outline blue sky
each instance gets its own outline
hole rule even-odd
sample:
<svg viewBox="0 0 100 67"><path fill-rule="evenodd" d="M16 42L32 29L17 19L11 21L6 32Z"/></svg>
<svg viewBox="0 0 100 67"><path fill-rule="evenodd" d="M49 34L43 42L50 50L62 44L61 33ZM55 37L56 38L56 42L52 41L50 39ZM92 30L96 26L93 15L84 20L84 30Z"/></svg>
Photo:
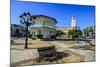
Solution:
<svg viewBox="0 0 100 67"><path fill-rule="evenodd" d="M65 26L70 27L71 25L72 16L75 16L76 17L77 25L82 29L88 26L94 25L95 23L95 7L93 6L88 6L78 5L62 4L49 3L33 2L29 2L19 1L11 0L11 23L18 24L20 24L19 19L20 14L22 14L24 12L29 12L33 15L44 15L52 17L56 19L57 21L56 27L57 26L62 26L67 27Z"/></svg>

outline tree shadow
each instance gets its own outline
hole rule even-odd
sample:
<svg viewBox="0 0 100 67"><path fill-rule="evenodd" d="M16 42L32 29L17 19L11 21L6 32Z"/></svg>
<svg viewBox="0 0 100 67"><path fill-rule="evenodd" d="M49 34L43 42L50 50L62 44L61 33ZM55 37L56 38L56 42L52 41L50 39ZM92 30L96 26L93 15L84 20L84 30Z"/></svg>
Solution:
<svg viewBox="0 0 100 67"><path fill-rule="evenodd" d="M25 45L25 43L13 43L15 44L11 44L14 45ZM33 43L28 43L28 45L31 45L35 43Z"/></svg>
<svg viewBox="0 0 100 67"><path fill-rule="evenodd" d="M42 62L52 62L60 60L65 57L67 57L71 54L67 53L61 52L56 52L56 55L55 56L49 55L45 55L47 56L41 57L41 56L37 58L37 62L41 63Z"/></svg>
<svg viewBox="0 0 100 67"><path fill-rule="evenodd" d="M57 39L54 41L75 41L75 39Z"/></svg>
<svg viewBox="0 0 100 67"><path fill-rule="evenodd" d="M88 50L95 51L95 49L92 49L92 46L86 45L82 46L74 46L69 48L75 49L84 50Z"/></svg>
<svg viewBox="0 0 100 67"><path fill-rule="evenodd" d="M15 48L11 48L11 50L24 50L24 47L23 49Z"/></svg>
<svg viewBox="0 0 100 67"><path fill-rule="evenodd" d="M94 46L96 45L90 42L91 41L87 41L86 42L90 44L88 45Z"/></svg>

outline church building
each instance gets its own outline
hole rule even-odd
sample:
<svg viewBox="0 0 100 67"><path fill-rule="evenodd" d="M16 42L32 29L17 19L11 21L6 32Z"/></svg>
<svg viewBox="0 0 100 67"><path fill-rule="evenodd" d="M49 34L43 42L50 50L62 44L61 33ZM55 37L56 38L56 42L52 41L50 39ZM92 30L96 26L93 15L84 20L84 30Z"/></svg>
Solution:
<svg viewBox="0 0 100 67"><path fill-rule="evenodd" d="M71 22L71 26L67 27L69 26L65 27L59 27L55 28L58 30L62 30L61 31L66 33L66 36L68 34L68 30L73 29L75 29L77 26L76 22L76 18L77 17L73 16Z"/></svg>

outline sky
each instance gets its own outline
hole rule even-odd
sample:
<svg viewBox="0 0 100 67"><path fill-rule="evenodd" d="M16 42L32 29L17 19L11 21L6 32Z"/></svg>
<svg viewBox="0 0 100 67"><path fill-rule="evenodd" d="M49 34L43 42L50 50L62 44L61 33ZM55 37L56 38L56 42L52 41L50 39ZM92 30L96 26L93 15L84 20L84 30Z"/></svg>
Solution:
<svg viewBox="0 0 100 67"><path fill-rule="evenodd" d="M56 19L57 21L57 22L56 26L59 27L70 27L71 25L72 17L74 16L76 17L76 21L77 25L78 26L82 29L88 26L95 25L95 6L78 5L66 4L49 3L33 2L19 1L11 0L11 25L12 23L15 24L20 24L19 17L19 16L25 12L29 12L33 15L45 15Z"/></svg>

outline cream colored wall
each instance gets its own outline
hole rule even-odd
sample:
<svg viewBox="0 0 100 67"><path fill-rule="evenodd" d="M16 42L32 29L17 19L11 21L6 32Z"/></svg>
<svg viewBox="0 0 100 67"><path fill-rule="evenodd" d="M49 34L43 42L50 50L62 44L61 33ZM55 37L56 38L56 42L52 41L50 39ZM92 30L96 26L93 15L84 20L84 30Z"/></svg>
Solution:
<svg viewBox="0 0 100 67"><path fill-rule="evenodd" d="M43 35L43 38L49 38L53 35L55 35L55 30L53 29L43 28L40 28L32 30L33 33L35 33L35 35L39 33L39 30L41 30L41 35ZM50 31L51 31L51 32L50 33ZM33 35L34 37L34 34Z"/></svg>
<svg viewBox="0 0 100 67"><path fill-rule="evenodd" d="M48 26L55 27L55 21L50 18L46 17L41 17L43 16L39 17L36 17L36 19L35 21L34 19L35 23L33 26L34 28L34 25L37 25L40 26L38 25L42 26L43 26L43 25L45 21L45 25ZM47 28L37 27L35 28L36 29L32 28L33 34L35 31L38 35L38 31L41 30L41 34L43 35L43 38L50 38L52 34L53 36L55 34L55 30L53 29ZM50 33L50 31L51 31L51 32Z"/></svg>
<svg viewBox="0 0 100 67"><path fill-rule="evenodd" d="M43 25L45 21L45 25L47 26L51 26L55 27L55 23L52 19L45 17L37 17L35 21L35 24L33 25Z"/></svg>

